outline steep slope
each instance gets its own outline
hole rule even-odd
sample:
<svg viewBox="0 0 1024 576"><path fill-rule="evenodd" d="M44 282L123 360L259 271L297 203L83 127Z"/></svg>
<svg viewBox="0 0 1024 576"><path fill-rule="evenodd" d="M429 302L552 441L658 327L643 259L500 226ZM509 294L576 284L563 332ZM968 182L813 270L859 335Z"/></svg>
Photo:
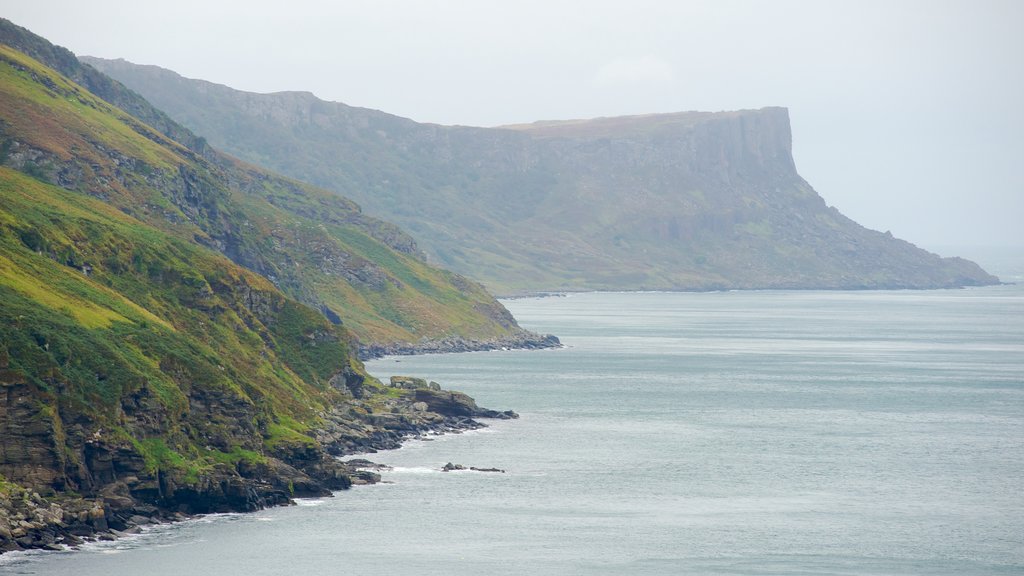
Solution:
<svg viewBox="0 0 1024 576"><path fill-rule="evenodd" d="M158 228L194 239L265 277L294 298L322 311L331 321L345 323L366 346L405 347L428 345L455 348L541 344L545 341L521 330L507 311L476 282L428 265L412 239L393 225L363 215L358 205L337 195L260 169L220 154L127 89L74 59L69 53L8 22L1 21L0 40L59 63L68 75L84 78L107 94L111 101L123 104L139 116L130 116L65 79L32 68L8 50L4 55L8 65L0 130L0 163L35 174L62 187L88 192ZM31 83L41 83L47 97L41 102ZM160 132L138 118L155 121Z"/></svg>
<svg viewBox="0 0 1024 576"><path fill-rule="evenodd" d="M158 230L94 198L55 187L8 168L0 168L0 551L76 543L79 537L128 526L142 518L174 518L176 513L248 510L289 501L292 496L322 495L371 478L328 455L393 446L401 436L421 430L475 427L471 416L507 416L478 409L468 399L453 407L434 402L426 411L412 407L425 396L419 391L385 387L367 376L353 353L351 335L315 311L285 296L265 279L210 250Z"/></svg>
<svg viewBox="0 0 1024 576"><path fill-rule="evenodd" d="M161 232L101 202L41 182L7 168L0 168L0 317L0 384L5 392L0 407L4 441L0 461L0 474L35 488L93 493L115 482L113 466L137 476L127 489L161 491L154 483L161 467L198 475L225 459L257 458L279 425L282 438L294 434L340 396L327 384L335 374L360 374L345 335L315 312L285 297L264 279L233 264L221 256Z"/></svg>
<svg viewBox="0 0 1024 576"><path fill-rule="evenodd" d="M295 495L321 495L375 478L339 462L330 455L394 446L404 434L476 426L473 416L512 417L479 408L463 394L385 386L368 376L356 356L354 334L274 284L300 295L306 285L328 292L334 277L323 273L325 287L282 269L275 283L251 269L312 266L354 245L347 257L360 265L337 268L384 282L412 284L458 301L437 279L459 279L427 268L421 261L374 239L384 234L402 235L389 225L363 218L351 204L332 195L239 164L236 171L219 169L28 56L0 44L0 322L0 551L75 543L80 537L186 513L253 509L286 502ZM315 208L327 215L315 225L298 214ZM366 322L384 322L382 305L366 312ZM312 256L299 251L314 241L323 243ZM386 264L378 267L359 254L373 254ZM389 322L417 316L404 311ZM304 243L288 253L289 242Z"/></svg>
<svg viewBox="0 0 1024 576"><path fill-rule="evenodd" d="M721 113L688 113L543 123L494 129L426 125L376 111L322 101L307 93L253 94L183 77L167 70L115 60L83 59L144 95L187 126L236 155L350 196L373 213L407 228L432 259L503 292L573 289L865 288L926 288L989 284L999 281L969 261L940 258L886 234L864 229L828 206L798 174L792 159L788 112L780 108Z"/></svg>

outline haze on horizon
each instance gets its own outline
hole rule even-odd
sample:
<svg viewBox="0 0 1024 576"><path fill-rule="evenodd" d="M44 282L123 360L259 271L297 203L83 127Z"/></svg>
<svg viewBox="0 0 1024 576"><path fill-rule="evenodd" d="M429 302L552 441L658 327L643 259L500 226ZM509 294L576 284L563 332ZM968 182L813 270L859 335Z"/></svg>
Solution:
<svg viewBox="0 0 1024 576"><path fill-rule="evenodd" d="M157 65L179 73L249 91L309 90L321 98L377 109L423 122L488 126L545 120L692 110L730 110L777 105L789 108L798 170L830 204L866 227L886 231L926 248L949 246L1024 246L1024 65L1023 2L991 0L971 2L888 1L634 1L627 4L607 1L437 2L269 2L265 0L211 3L195 0L148 5L122 0L5 2L1 15L76 53Z"/></svg>

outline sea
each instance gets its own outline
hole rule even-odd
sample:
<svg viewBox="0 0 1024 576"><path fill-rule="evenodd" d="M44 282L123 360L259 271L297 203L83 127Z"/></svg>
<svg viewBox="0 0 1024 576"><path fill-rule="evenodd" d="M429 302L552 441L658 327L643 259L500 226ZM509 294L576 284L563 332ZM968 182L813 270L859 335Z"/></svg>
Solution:
<svg viewBox="0 0 1024 576"><path fill-rule="evenodd" d="M388 575L675 575L682 574L889 575L1024 574L1024 284L955 290L839 292L785 291L690 293L588 293L505 301L522 326L561 337L564 348L544 351L504 351L383 358L366 364L372 375L417 375L469 393L484 407L517 410L521 419L489 422L483 430L410 441L401 449L367 456L392 468L381 473L384 483L248 514L221 514L153 528L122 540L88 544L78 551L0 555L0 573L58 576L383 574ZM1003 279L1024 281L1019 258L1004 262ZM441 471L446 462L504 472Z"/></svg>

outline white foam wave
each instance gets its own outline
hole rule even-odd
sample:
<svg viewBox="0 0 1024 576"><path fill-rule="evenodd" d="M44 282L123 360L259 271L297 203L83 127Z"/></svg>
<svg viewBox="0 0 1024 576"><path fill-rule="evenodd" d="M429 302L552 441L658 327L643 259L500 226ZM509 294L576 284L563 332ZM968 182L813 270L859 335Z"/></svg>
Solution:
<svg viewBox="0 0 1024 576"><path fill-rule="evenodd" d="M395 466L388 472L398 474L433 474L442 473L441 468L433 468L422 466L417 466L407 467Z"/></svg>
<svg viewBox="0 0 1024 576"><path fill-rule="evenodd" d="M42 554L47 554L51 552L41 551L43 550L31 550L23 551L20 550L3 553L5 554L0 555L0 568L7 566L12 566L30 561L35 556Z"/></svg>

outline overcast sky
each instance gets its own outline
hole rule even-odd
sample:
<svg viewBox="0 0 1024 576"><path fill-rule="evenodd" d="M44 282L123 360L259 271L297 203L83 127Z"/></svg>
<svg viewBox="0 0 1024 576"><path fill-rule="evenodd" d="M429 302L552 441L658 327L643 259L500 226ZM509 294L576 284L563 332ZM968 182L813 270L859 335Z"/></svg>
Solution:
<svg viewBox="0 0 1024 576"><path fill-rule="evenodd" d="M790 108L797 168L826 201L860 223L927 247L1005 245L1024 247L1024 1L642 1L320 1L227 1L0 0L3 16L77 53L158 65L182 74L252 91L308 90L323 98L382 110L424 122L488 126L529 121L691 110L725 110L781 105Z"/></svg>

